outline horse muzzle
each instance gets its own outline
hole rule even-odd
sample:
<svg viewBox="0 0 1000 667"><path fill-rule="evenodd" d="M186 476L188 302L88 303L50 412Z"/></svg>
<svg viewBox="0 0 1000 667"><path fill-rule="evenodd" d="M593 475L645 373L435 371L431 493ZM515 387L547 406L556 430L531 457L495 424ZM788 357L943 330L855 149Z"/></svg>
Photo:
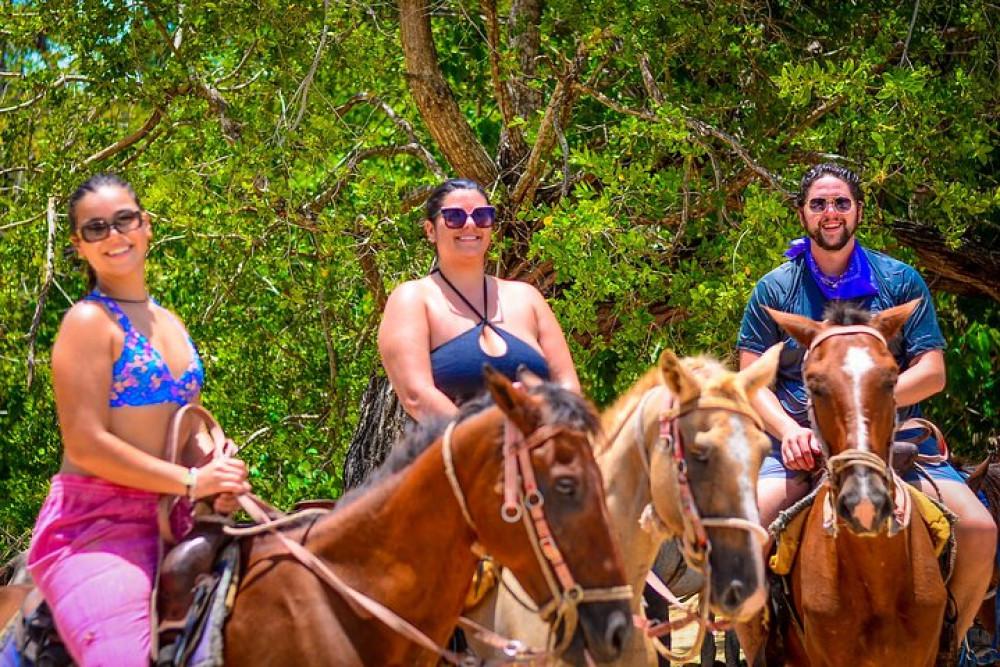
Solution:
<svg viewBox="0 0 1000 667"><path fill-rule="evenodd" d="M590 602L579 605L579 612L578 623L574 635L563 656L564 660L573 664L586 664L582 651L586 650L596 663L611 663L620 658L633 627L629 602L625 600L613 601Z"/></svg>
<svg viewBox="0 0 1000 667"><path fill-rule="evenodd" d="M837 515L854 535L874 537L887 529L893 513L893 504L892 497L883 477L873 474L871 470L862 469L845 476L835 502Z"/></svg>

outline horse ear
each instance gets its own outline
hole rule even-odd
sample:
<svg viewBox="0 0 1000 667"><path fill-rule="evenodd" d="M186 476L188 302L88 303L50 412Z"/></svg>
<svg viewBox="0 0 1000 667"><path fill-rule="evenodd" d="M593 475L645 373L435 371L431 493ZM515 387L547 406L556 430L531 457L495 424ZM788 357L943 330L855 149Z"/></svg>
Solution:
<svg viewBox="0 0 1000 667"><path fill-rule="evenodd" d="M523 388L510 381L507 377L487 363L482 367L486 385L496 404L518 427L525 434L535 429L540 421L540 416L531 398Z"/></svg>
<svg viewBox="0 0 1000 667"><path fill-rule="evenodd" d="M542 384L545 381L539 376L533 372L525 365L523 364L518 366L517 373L518 380L526 389L532 389Z"/></svg>
<svg viewBox="0 0 1000 667"><path fill-rule="evenodd" d="M889 341L896 336L902 328L905 323L922 301L921 297L900 305L883 311L873 316L868 325L877 330Z"/></svg>
<svg viewBox="0 0 1000 667"><path fill-rule="evenodd" d="M697 399L702 391L697 379L683 365L674 353L666 348L661 354L658 365L664 382L683 404L684 403Z"/></svg>
<svg viewBox="0 0 1000 667"><path fill-rule="evenodd" d="M803 346L808 348L815 337L823 328L823 324L806 317L776 310L765 306L765 309L782 329L783 329L794 339Z"/></svg>
<svg viewBox="0 0 1000 667"><path fill-rule="evenodd" d="M739 372L738 377L747 395L750 396L761 388L770 384L777 370L780 353L784 346L784 342L779 342L771 347L748 367Z"/></svg>

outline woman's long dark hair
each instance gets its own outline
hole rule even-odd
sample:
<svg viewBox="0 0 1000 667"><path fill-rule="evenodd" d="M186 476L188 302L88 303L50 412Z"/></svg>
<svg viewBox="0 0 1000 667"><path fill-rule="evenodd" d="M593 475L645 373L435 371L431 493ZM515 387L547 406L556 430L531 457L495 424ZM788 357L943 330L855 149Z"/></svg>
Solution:
<svg viewBox="0 0 1000 667"><path fill-rule="evenodd" d="M127 182L115 174L109 173L100 173L92 176L77 187L69 199L68 206L68 215L72 234L77 233L78 223L76 216L76 209L80 201L88 194L93 193L102 187L113 186L122 188L128 192L135 202L138 209L142 211L142 205L133 187ZM85 268L87 281L87 292L91 291L97 287L97 276L88 263Z"/></svg>

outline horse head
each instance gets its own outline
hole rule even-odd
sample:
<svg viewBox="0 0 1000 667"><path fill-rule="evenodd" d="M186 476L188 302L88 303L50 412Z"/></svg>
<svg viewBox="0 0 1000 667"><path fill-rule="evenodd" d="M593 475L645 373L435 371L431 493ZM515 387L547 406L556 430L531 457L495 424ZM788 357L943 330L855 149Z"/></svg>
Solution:
<svg viewBox="0 0 1000 667"><path fill-rule="evenodd" d="M599 429L598 417L588 402L555 384L525 381L529 386L516 385L487 366L484 371L488 390L505 417L492 427L499 429L504 451L491 455L496 474L480 475L467 492L469 517L484 548L514 574L547 621L553 622L549 648L574 664L583 664L585 648L599 663L617 659L632 627L629 605L631 590L626 584L620 551L611 531L600 474L591 447Z"/></svg>
<svg viewBox="0 0 1000 667"><path fill-rule="evenodd" d="M874 536L885 530L892 534L895 484L889 464L896 419L895 387L899 369L887 342L895 337L919 303L918 299L876 314L839 304L826 313L824 321L818 322L805 317L768 309L774 320L807 350L802 366L802 376L809 396L812 426L825 450L831 492L837 515L854 534Z"/></svg>
<svg viewBox="0 0 1000 667"><path fill-rule="evenodd" d="M767 536L759 524L756 493L757 475L770 444L748 397L774 377L781 345L768 350L758 361L738 374L703 356L681 360L668 350L660 356L659 369L663 384L671 391L670 402L659 415L659 433L649 455L653 507L672 533L681 535L685 558L691 566L705 574L711 610L721 616L742 620L757 611L766 599L761 543Z"/></svg>

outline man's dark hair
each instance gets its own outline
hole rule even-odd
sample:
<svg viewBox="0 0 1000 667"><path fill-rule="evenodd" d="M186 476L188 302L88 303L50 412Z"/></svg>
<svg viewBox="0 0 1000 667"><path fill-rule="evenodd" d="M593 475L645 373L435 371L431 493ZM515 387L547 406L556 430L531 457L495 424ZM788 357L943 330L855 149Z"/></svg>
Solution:
<svg viewBox="0 0 1000 667"><path fill-rule="evenodd" d="M833 163L822 163L810 167L805 173L802 178L799 191L796 197L796 205L799 209L805 206L809 189L815 181L825 176L832 176L841 180L847 184L855 201L864 204L864 198L859 177L855 172L841 165Z"/></svg>
<svg viewBox="0 0 1000 667"><path fill-rule="evenodd" d="M434 189L428 198L425 203L425 209L426 219L434 221L440 212L442 201L449 193L460 190L475 190L482 194L489 204L489 198L483 187L476 180L456 178L447 180L442 183Z"/></svg>

